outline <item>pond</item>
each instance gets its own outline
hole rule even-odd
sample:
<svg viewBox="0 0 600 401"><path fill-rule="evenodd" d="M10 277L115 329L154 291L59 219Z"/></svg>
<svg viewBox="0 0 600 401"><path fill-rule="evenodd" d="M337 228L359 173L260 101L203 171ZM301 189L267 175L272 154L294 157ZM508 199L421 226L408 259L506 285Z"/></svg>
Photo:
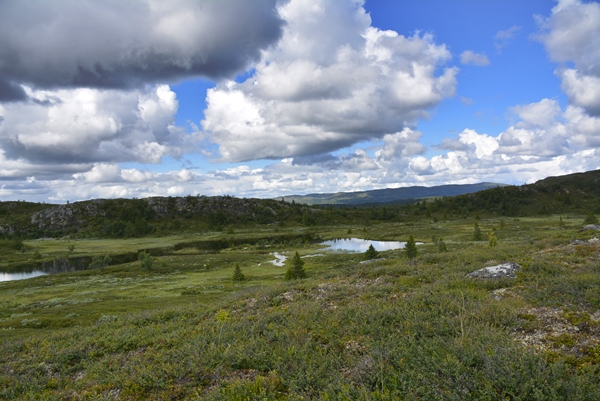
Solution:
<svg viewBox="0 0 600 401"><path fill-rule="evenodd" d="M73 272L88 269L89 265L92 261L92 256L76 256L67 258L60 258L48 261L44 261L3 267L0 271L0 282L26 279L41 276L67 272ZM137 252L131 252L115 255L111 255L112 260L110 264L113 265L131 262L137 260Z"/></svg>
<svg viewBox="0 0 600 401"><path fill-rule="evenodd" d="M27 272L20 272L14 273L0 272L0 282L19 280L31 278L45 275L49 274L42 271L36 270L37 271Z"/></svg>
<svg viewBox="0 0 600 401"><path fill-rule="evenodd" d="M322 242L321 244L329 246L330 248L326 250L339 251L366 252L370 245L372 244L377 251L384 251L398 249L404 249L406 242L394 241L382 241L368 240L356 238L346 238L344 239L335 239Z"/></svg>
<svg viewBox="0 0 600 401"><path fill-rule="evenodd" d="M279 266L279 267L283 266L287 258L287 256L279 254L278 252L272 252L268 254L271 255L275 257L275 259L267 262L267 263L271 263L275 266ZM261 266L261 263L258 263L258 266Z"/></svg>

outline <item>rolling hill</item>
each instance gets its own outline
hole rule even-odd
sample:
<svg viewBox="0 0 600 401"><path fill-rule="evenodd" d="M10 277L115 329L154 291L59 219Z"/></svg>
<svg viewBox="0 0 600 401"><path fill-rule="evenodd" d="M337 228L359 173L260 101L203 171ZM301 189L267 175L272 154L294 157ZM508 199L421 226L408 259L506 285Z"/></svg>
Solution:
<svg viewBox="0 0 600 401"><path fill-rule="evenodd" d="M484 183L457 185L445 185L429 187L421 186L416 186L365 191L353 192L346 192L315 194L286 196L285 201L311 205L320 204L340 204L351 205L385 203L404 203L411 200L434 197L453 196L477 192L491 188L507 186L506 184L490 183Z"/></svg>

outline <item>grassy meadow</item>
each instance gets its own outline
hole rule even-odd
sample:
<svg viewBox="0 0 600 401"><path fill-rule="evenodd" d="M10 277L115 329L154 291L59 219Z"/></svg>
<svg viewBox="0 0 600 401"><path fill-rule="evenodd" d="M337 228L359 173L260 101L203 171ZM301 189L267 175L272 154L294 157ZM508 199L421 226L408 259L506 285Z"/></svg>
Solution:
<svg viewBox="0 0 600 401"><path fill-rule="evenodd" d="M0 284L0 399L13 400L432 400L600 400L600 242L587 241L600 235L598 231L580 231L585 214L529 217L497 217L441 219L407 218L403 221L306 227L278 225L127 239L87 239L25 240L25 252L16 250L10 264L32 261L36 250L44 260L74 256L110 255L160 248L151 269L144 269L139 261ZM380 252L381 259L364 264L362 253L328 252L315 241L302 241L307 237L325 239L349 237L404 241L412 234L419 243L417 258L407 260L403 250ZM466 278L466 274L483 267L510 261L523 266L516 279L482 280ZM288 262L296 251L301 255L308 278L300 280L283 280L288 265L273 266L273 251L288 257ZM232 245L220 250L176 246L180 243L222 239ZM247 280L233 281L233 270L238 263ZM494 229L499 244L490 248L487 235ZM475 223L482 232L482 241L473 241ZM448 251L439 250L440 237Z"/></svg>

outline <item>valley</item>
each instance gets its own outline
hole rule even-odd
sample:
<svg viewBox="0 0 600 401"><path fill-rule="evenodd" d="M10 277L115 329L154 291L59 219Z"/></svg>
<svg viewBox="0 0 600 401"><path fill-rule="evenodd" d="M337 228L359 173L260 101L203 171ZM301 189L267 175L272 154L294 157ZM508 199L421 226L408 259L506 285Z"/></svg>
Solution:
<svg viewBox="0 0 600 401"><path fill-rule="evenodd" d="M206 219L165 214L147 221L157 230L132 238L94 237L85 233L112 222L89 222L78 231L56 238L6 238L1 269L7 273L79 258L111 257L108 263L20 280L0 282L0 399L206 399L211 400L282 399L465 399L553 399L593 399L600 389L600 231L583 228L595 214L599 199L593 192L562 185L546 191L536 190L536 203L523 203L509 215L495 204L486 205L489 199L502 199L499 187L477 193L395 206L339 208L256 202L254 208L269 206L275 212L273 221L235 224L224 210L222 227L211 226ZM411 235L417 243L418 256L411 258L404 249L378 250L377 259L365 260L365 252L331 251L322 241L355 237L375 241L406 241ZM483 279L466 277L472 271L508 262L521 266L515 278ZM294 253L299 253L307 279L284 280ZM2 224L27 220L15 213L6 216ZM233 280L236 264L246 279ZM153 260L149 265L135 257L143 253ZM281 256L288 257L283 266L272 262ZM134 255L129 261L118 260L119 255Z"/></svg>

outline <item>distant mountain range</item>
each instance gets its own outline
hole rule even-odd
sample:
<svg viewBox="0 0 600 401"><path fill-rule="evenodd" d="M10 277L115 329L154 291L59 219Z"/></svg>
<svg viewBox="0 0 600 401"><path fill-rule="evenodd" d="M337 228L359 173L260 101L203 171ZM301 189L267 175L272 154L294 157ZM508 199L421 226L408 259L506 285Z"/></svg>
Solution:
<svg viewBox="0 0 600 401"><path fill-rule="evenodd" d="M322 205L326 204L339 205L343 204L348 205L371 204L396 203L404 203L416 199L435 197L454 196L477 192L491 188L507 186L507 184L491 183L488 182L484 183L457 185L445 185L429 187L417 186L354 192L346 192L300 195L284 196L285 201L313 205L317 204Z"/></svg>

